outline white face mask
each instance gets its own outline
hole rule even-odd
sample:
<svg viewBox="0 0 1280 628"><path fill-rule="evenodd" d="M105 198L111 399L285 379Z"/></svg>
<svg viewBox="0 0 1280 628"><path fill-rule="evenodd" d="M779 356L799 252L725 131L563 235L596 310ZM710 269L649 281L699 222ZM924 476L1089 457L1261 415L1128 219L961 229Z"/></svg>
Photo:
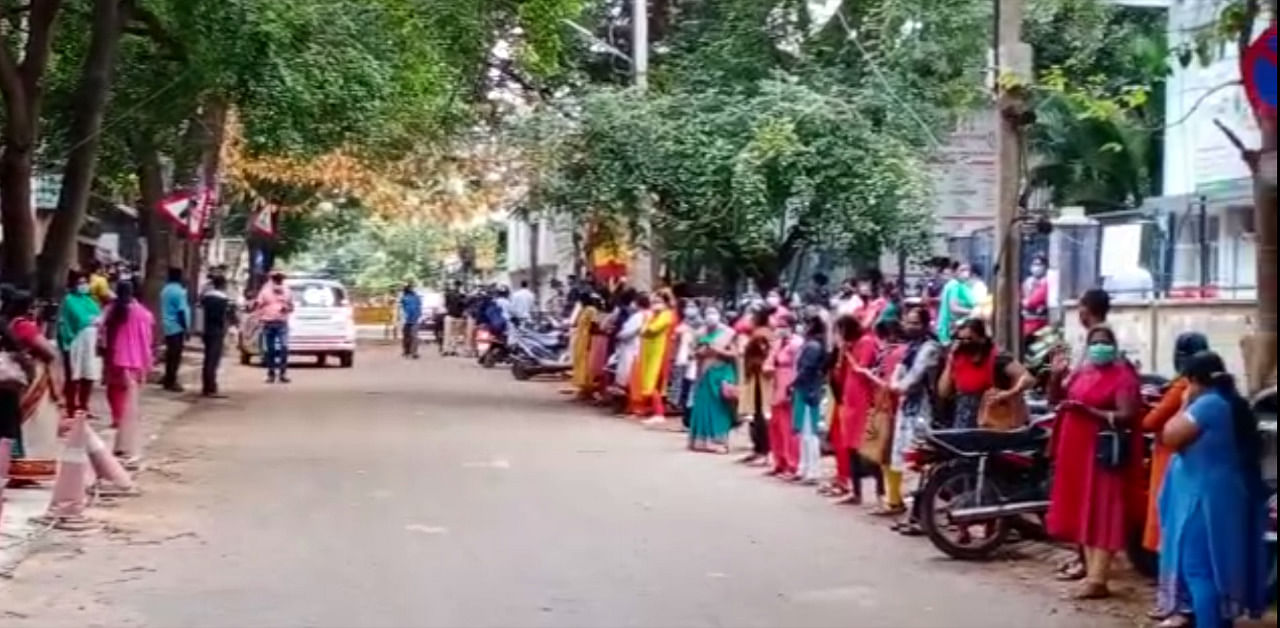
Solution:
<svg viewBox="0 0 1280 628"><path fill-rule="evenodd" d="M705 320L707 324L713 326L721 324L721 316L719 312L715 311L708 311L705 315Z"/></svg>
<svg viewBox="0 0 1280 628"><path fill-rule="evenodd" d="M777 308L781 303L781 298L776 295L769 295L766 300L767 305L773 308Z"/></svg>

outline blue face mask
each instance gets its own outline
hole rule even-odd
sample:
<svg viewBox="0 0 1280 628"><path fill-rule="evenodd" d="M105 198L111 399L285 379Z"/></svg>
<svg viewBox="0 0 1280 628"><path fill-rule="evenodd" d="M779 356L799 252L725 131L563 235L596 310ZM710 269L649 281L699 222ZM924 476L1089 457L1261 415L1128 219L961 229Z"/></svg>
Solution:
<svg viewBox="0 0 1280 628"><path fill-rule="evenodd" d="M1116 359L1118 350L1114 345L1100 343L1090 344L1087 348L1087 357L1090 362L1096 365L1104 365L1112 363Z"/></svg>

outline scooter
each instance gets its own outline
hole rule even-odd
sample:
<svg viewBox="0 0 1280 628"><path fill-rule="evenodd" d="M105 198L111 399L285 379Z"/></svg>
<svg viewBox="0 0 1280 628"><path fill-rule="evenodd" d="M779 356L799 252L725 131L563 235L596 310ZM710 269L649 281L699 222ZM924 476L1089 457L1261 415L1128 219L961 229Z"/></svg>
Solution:
<svg viewBox="0 0 1280 628"><path fill-rule="evenodd" d="M500 364L509 363L511 358L507 340L501 335L492 333L485 328L481 328L477 333L477 343L478 363L483 367L489 369L493 368Z"/></svg>
<svg viewBox="0 0 1280 628"><path fill-rule="evenodd" d="M538 375L558 374L568 372L572 367L568 350L568 335L563 330L537 331L525 328L512 329L509 339L513 378L524 381Z"/></svg>

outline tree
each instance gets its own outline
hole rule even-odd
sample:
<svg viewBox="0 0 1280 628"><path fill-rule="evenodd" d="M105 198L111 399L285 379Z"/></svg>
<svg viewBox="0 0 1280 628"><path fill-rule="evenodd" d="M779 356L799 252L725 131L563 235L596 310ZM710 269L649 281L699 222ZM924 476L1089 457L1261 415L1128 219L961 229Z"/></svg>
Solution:
<svg viewBox="0 0 1280 628"><path fill-rule="evenodd" d="M1028 147L1032 157L1028 186L1048 189L1054 206L1082 205L1088 208L1112 209L1134 207L1159 189L1160 138L1163 131L1163 85L1170 72L1164 11L1120 6L1098 0L1035 0L1029 4L1024 37L1034 47L1037 81L1029 89L1036 120L1028 132Z"/></svg>
<svg viewBox="0 0 1280 628"><path fill-rule="evenodd" d="M655 89L646 95L599 85L578 88L546 105L514 135L537 172L529 178L531 205L540 210L570 213L579 224L620 224L637 234L642 194L652 197L652 224L666 247L668 265L690 276L706 270L730 277L748 275L769 286L799 253L814 248L837 251L848 259L871 261L886 247L914 248L930 231L923 161L952 109L977 103L988 8L965 0L934 2L844 2L830 15L810 15L807 4L761 0L711 0L696 3L664 2L649 19L664 23L653 74ZM606 25L596 30L608 34L630 15L604 10ZM587 75L601 74L597 56L585 50Z"/></svg>
<svg viewBox="0 0 1280 628"><path fill-rule="evenodd" d="M0 224L4 232L3 256L0 260L0 272L5 280L16 285L29 285L34 272L35 231L34 212L31 203L31 185L34 158L39 145L39 129L44 75L49 63L56 16L61 6L61 0L40 0L21 5L17 2L6 0L0 4L0 87L4 102L3 152L0 156Z"/></svg>
<svg viewBox="0 0 1280 628"><path fill-rule="evenodd" d="M71 144L63 173L57 208L47 232L41 252L36 283L39 297L52 298L66 275L73 252L75 241L85 218L97 163L99 140L110 89L111 76L125 22L132 17L134 5L132 0L94 0L89 25L88 47L84 52L71 110L68 139ZM77 38L63 38L73 43L77 43Z"/></svg>
<svg viewBox="0 0 1280 628"><path fill-rule="evenodd" d="M561 20L577 12L576 0L491 1L395 0L316 2L293 0L267 3L245 0L212 3L196 0L138 0L124 22L119 81L110 89L113 108L122 119L113 120L101 135L103 175L93 185L112 187L131 180L141 193L149 256L148 277L161 277L169 264L193 266L183 255L190 252L165 221L155 219L150 210L170 186L191 186L199 172L208 177L223 170L225 120L234 112L245 129L240 151L270 180L270 171L281 163L331 163L336 159L359 164L365 173L379 173L385 164L421 163L403 157L444 139L472 116L469 105L483 93L492 43L501 33L523 32L517 51L534 73L555 73L559 59ZM83 213L60 212L54 242L41 264L43 289L51 293L60 284ZM400 198L418 202L411 171L405 167L358 191L374 196L394 189ZM96 132L72 123L73 132L57 138L61 144L90 154ZM69 166L63 203L77 206L83 169ZM77 82L65 80L56 95L70 106ZM103 66L103 54L86 54L85 59ZM68 50L76 50L75 41L64 41Z"/></svg>

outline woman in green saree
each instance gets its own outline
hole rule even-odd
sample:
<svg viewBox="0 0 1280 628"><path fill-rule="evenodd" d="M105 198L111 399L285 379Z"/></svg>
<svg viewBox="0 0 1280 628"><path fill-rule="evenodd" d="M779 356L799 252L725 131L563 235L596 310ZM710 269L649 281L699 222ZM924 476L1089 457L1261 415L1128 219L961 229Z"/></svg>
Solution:
<svg viewBox="0 0 1280 628"><path fill-rule="evenodd" d="M732 343L734 334L733 330L721 320L719 310L708 308L704 317L706 324L705 333L698 339L696 351L699 377L693 395L689 432L690 436L689 448L694 451L724 454L729 453L728 436L733 424L736 400L730 398L730 394L736 388L735 356Z"/></svg>

